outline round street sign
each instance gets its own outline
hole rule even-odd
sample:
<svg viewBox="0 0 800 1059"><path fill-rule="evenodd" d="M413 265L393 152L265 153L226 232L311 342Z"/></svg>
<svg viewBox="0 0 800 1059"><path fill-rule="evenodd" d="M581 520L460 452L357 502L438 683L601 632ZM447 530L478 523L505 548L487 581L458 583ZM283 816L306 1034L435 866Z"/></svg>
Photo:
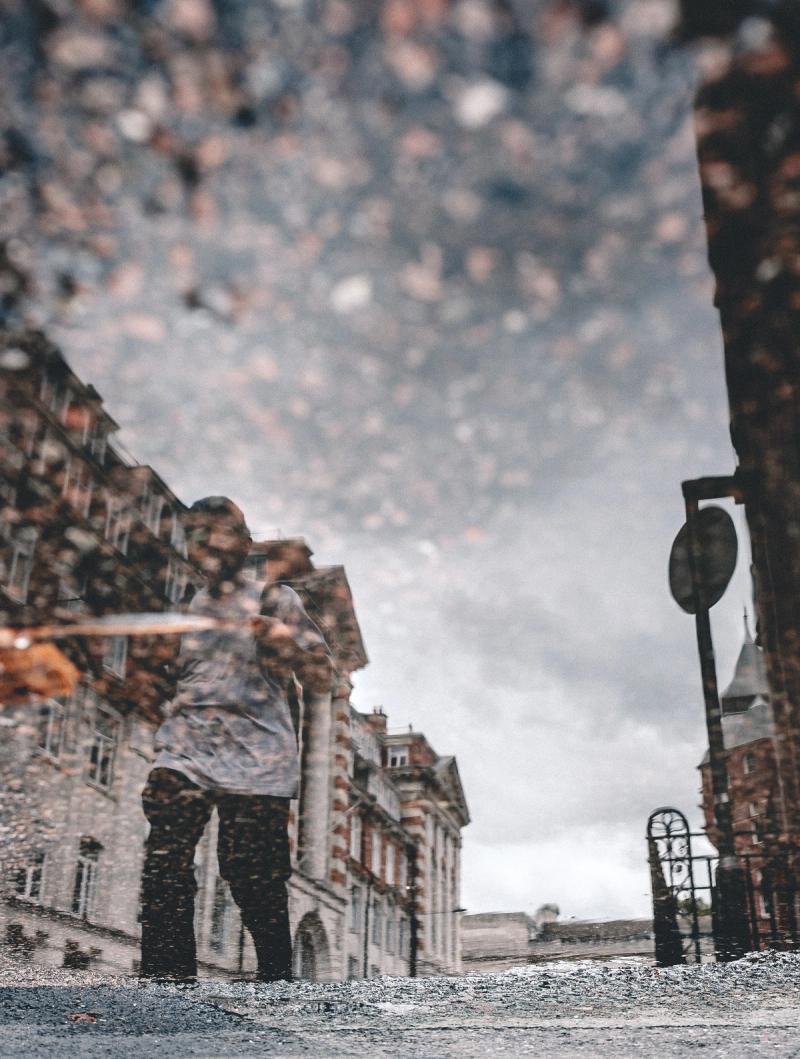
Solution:
<svg viewBox="0 0 800 1059"><path fill-rule="evenodd" d="M697 587L700 604L708 610L719 601L727 588L736 566L738 546L736 530L730 515L722 508L715 506L708 506L699 510L694 520L694 529L697 553ZM688 525L684 524L673 542L669 560L669 582L672 596L683 610L693 615L696 611L690 564Z"/></svg>

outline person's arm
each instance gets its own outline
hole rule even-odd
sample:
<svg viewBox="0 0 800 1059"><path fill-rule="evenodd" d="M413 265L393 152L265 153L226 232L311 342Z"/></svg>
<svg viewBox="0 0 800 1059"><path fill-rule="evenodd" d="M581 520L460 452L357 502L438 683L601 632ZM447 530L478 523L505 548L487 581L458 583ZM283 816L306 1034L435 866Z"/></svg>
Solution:
<svg viewBox="0 0 800 1059"><path fill-rule="evenodd" d="M333 671L331 656L321 632L307 614L298 595L288 586L267 586L263 594L261 612L264 619L258 636L260 661L271 677L286 681L293 672L306 690L319 695L330 689Z"/></svg>

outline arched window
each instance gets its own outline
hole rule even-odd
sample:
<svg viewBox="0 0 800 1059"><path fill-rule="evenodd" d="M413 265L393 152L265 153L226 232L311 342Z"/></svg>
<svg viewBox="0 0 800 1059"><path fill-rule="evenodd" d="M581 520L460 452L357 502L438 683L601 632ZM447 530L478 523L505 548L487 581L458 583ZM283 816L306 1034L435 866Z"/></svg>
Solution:
<svg viewBox="0 0 800 1059"><path fill-rule="evenodd" d="M350 895L350 930L354 932L360 932L363 925L362 898L362 891L360 886L353 885Z"/></svg>
<svg viewBox="0 0 800 1059"><path fill-rule="evenodd" d="M34 556L38 531L30 526L15 531L10 542L10 553L6 564L5 579L6 592L19 603L27 600L31 575L33 568Z"/></svg>
<svg viewBox="0 0 800 1059"><path fill-rule="evenodd" d="M355 812L350 815L350 857L356 861L361 862L362 856L362 823L360 815Z"/></svg>
<svg viewBox="0 0 800 1059"><path fill-rule="evenodd" d="M381 852L382 838L380 830L376 827L373 827L371 833L371 849L370 870L376 877L380 875L381 867Z"/></svg>
<svg viewBox="0 0 800 1059"><path fill-rule="evenodd" d="M79 851L77 860L71 911L76 915L89 920L93 914L96 895L99 860L103 846L90 836L84 836L80 842Z"/></svg>
<svg viewBox="0 0 800 1059"><path fill-rule="evenodd" d="M88 692L86 698L87 719L91 728L91 739L88 745L88 755L86 763L86 777L90 782L103 789L109 789L113 781L115 759L119 741L121 721L118 715L109 707L103 703L93 693Z"/></svg>
<svg viewBox="0 0 800 1059"><path fill-rule="evenodd" d="M396 884L395 871L395 845L391 842L387 842L386 848L385 865L385 880L387 884L392 885Z"/></svg>
<svg viewBox="0 0 800 1059"><path fill-rule="evenodd" d="M44 851L39 850L31 853L26 863L17 869L14 880L15 896L34 903L41 903L43 882L46 859Z"/></svg>
<svg viewBox="0 0 800 1059"><path fill-rule="evenodd" d="M62 698L50 698L41 703L40 710L38 741L38 746L53 758L59 757L62 748L65 722L66 706L66 700Z"/></svg>
<svg viewBox="0 0 800 1059"><path fill-rule="evenodd" d="M372 942L376 947L381 947L383 942L383 933L384 925L383 908L379 899L376 896L373 900L372 915Z"/></svg>

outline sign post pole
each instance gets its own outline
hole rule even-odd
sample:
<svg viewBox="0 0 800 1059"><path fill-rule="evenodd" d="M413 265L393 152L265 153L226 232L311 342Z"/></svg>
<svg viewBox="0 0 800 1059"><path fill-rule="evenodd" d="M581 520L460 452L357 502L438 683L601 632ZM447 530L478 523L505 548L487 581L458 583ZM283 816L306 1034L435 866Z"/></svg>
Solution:
<svg viewBox="0 0 800 1059"><path fill-rule="evenodd" d="M745 872L737 861L726 764L721 710L709 613L711 608L721 597L735 569L737 552L735 527L726 512L719 507L700 509L700 501L728 496L740 499L736 479L715 477L682 482L687 522L674 543L670 564L670 581L673 595L684 610L694 614L703 690L709 750L709 762L719 855L713 923L717 959L724 961L741 958L751 947Z"/></svg>

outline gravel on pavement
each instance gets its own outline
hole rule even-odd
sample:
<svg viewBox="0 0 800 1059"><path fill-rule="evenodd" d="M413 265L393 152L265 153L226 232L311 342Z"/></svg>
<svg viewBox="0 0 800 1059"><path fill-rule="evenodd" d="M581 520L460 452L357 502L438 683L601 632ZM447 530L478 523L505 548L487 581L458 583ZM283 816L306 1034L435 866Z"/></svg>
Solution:
<svg viewBox="0 0 800 1059"><path fill-rule="evenodd" d="M522 1056L547 1058L653 1056L665 1059L684 1055L800 1058L800 955L772 953L751 955L735 963L660 969L640 960L562 962L527 966L501 973L411 979L381 978L324 984L307 982L264 984L208 979L191 986L156 984L0 961L0 1056L149 1057L203 1057L254 1056L382 1059L479 1059Z"/></svg>

